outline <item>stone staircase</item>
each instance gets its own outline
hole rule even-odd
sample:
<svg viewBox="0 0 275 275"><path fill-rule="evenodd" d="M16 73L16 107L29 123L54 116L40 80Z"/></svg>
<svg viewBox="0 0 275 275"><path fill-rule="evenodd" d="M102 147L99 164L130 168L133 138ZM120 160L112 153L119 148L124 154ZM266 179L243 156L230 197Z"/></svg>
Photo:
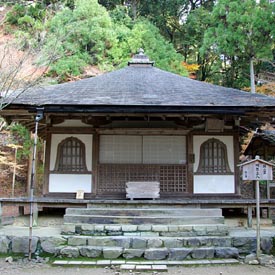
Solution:
<svg viewBox="0 0 275 275"><path fill-rule="evenodd" d="M186 208L179 206L168 206L164 204L137 203L128 203L115 205L110 202L109 204L98 204L88 208L68 208L64 217L64 224L62 228L62 234L67 238L67 243L57 248L57 253L62 256L67 257L80 257L112 259L144 259L148 261L155 261L162 260L179 262L180 261L202 259L211 259L216 258L221 259L238 258L239 253L237 248L232 247L232 241L228 234L228 229L224 222L221 209Z"/></svg>

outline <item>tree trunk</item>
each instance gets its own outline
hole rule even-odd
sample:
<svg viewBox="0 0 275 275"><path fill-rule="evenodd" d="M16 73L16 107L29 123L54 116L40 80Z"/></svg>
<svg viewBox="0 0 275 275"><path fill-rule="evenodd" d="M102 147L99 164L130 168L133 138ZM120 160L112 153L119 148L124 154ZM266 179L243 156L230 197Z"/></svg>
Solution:
<svg viewBox="0 0 275 275"><path fill-rule="evenodd" d="M251 93L256 93L255 81L254 68L253 58L251 58L250 61L250 81L251 89Z"/></svg>

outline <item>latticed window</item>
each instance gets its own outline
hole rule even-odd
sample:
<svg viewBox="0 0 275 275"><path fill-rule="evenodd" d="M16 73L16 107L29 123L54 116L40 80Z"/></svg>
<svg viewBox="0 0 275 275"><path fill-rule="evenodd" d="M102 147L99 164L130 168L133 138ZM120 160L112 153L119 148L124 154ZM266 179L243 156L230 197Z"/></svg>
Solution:
<svg viewBox="0 0 275 275"><path fill-rule="evenodd" d="M201 145L200 152L200 159L199 166L197 172L197 174L227 174L231 173L228 163L227 153L227 149L225 144L219 140L214 138L208 140Z"/></svg>
<svg viewBox="0 0 275 275"><path fill-rule="evenodd" d="M55 167L55 171L67 173L80 172L86 172L87 170L85 156L85 145L78 139L74 137L71 137L64 140L58 145L57 158Z"/></svg>

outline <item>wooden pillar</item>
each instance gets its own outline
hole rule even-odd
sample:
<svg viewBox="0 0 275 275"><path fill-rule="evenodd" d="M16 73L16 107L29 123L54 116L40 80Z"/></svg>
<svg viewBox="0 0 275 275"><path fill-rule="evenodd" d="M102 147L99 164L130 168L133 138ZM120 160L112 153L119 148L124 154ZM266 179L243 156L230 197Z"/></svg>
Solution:
<svg viewBox="0 0 275 275"><path fill-rule="evenodd" d="M45 157L44 170L44 174L43 191L43 195L48 194L49 192L49 183L50 165L50 161L51 143L51 133L47 133L46 140L46 146Z"/></svg>
<svg viewBox="0 0 275 275"><path fill-rule="evenodd" d="M92 180L93 184L92 188L92 192L95 196L97 193L97 189L98 175L97 171L99 158L99 135L96 131L93 136L93 140L92 155Z"/></svg>
<svg viewBox="0 0 275 275"><path fill-rule="evenodd" d="M194 173L193 173L195 157L193 149L193 135L189 133L187 136L187 174L188 188L187 186L188 192L189 194L193 194L194 188Z"/></svg>
<svg viewBox="0 0 275 275"><path fill-rule="evenodd" d="M238 167L237 166L237 165L239 162L240 149L239 148L239 136L238 132L235 132L233 138L234 157L234 168L235 174L234 172L235 178L235 194L241 195L240 180L240 172Z"/></svg>
<svg viewBox="0 0 275 275"><path fill-rule="evenodd" d="M248 228L252 228L252 208L253 210L252 206L248 206L247 209L247 226Z"/></svg>

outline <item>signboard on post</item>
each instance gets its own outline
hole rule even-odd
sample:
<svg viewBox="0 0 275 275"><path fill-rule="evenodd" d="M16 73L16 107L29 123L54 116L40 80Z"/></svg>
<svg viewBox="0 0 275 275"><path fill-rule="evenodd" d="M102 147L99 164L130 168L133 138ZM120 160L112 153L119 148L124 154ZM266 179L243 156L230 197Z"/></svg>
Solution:
<svg viewBox="0 0 275 275"><path fill-rule="evenodd" d="M259 181L262 180L273 180L273 173L272 169L274 165L274 164L268 162L260 159L259 156L256 156L255 159L244 163L238 166L242 167L242 179L245 180L251 180L255 181L256 187L256 207L257 229L257 246L256 250L257 258L259 259L261 251L260 248L260 194Z"/></svg>
<svg viewBox="0 0 275 275"><path fill-rule="evenodd" d="M242 166L242 179L245 180L273 180L273 176L272 167L273 165L267 162L260 159L257 159L250 161L239 166Z"/></svg>

